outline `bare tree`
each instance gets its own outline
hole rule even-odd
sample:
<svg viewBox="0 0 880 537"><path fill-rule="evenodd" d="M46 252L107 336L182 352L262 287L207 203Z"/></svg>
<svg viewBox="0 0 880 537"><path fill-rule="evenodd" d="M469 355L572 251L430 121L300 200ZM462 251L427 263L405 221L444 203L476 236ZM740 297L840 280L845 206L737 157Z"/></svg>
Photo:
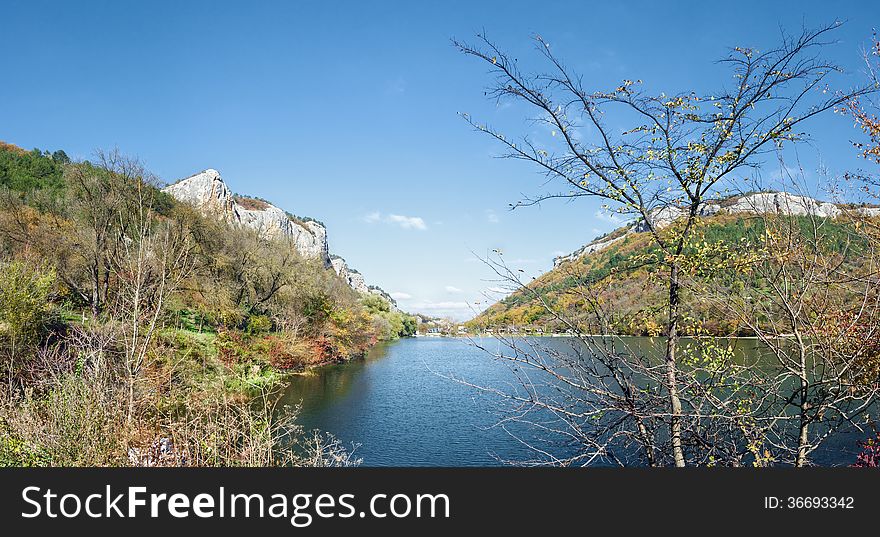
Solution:
<svg viewBox="0 0 880 537"><path fill-rule="evenodd" d="M66 179L71 188L74 210L80 212L87 227L81 231L81 240L77 250L88 268L90 279L88 294L81 292L89 301L93 316L97 317L102 311L109 293L111 271L110 258L116 243L116 239L123 231L116 228L118 221L117 207L120 202L118 184L108 166L95 166L87 162L71 165L65 171ZM100 161L108 160L109 157L98 156Z"/></svg>
<svg viewBox="0 0 880 537"><path fill-rule="evenodd" d="M868 417L880 391L880 379L877 368L880 337L880 303L876 244L866 239L859 229L866 215L854 209L834 218L789 203L797 198L782 196L783 201L776 213L758 212L751 225L753 233L743 270L734 280L738 285L717 278L699 287L701 294L715 303L723 314L736 317L760 342L764 357L758 366L761 372L752 385L762 393L751 413L762 422L762 433L773 454L773 461L800 467L810 464L810 456L825 442L841 431L851 429L862 430L861 420Z"/></svg>
<svg viewBox="0 0 880 537"><path fill-rule="evenodd" d="M487 261L498 277L498 281L534 300L568 338L554 339L522 338L514 327L492 331L498 341L474 339L474 344L508 366L514 379L506 389L496 386L477 386L464 379L455 379L496 396L502 403L502 417L498 425L538 454L526 464L580 465L598 464L662 466L675 463L668 436L669 417L668 397L662 389L666 381L665 348L656 338L629 339L615 335L613 303L607 300L609 289L620 281L611 276L597 276L579 271L579 263L564 264L557 268L575 281L566 289L564 302L578 309L576 313L546 298L541 290L523 280L521 271L510 268L503 260ZM681 415L683 453L689 465L764 465L770 461L763 451L763 424L750 414L751 402L760 384L760 373L754 369L754 362L735 349L735 342L701 333L698 326L688 324L689 333L703 337L689 339L682 346L680 371L681 397L687 411ZM693 263L683 267L683 274L694 274ZM533 436L535 430L545 434Z"/></svg>
<svg viewBox="0 0 880 537"><path fill-rule="evenodd" d="M500 329L495 335L502 345L491 346L485 340L473 339L473 344L507 365L515 381L507 388L474 385L463 379L459 381L498 397L506 403L503 416L498 425L538 455L533 461L504 461L519 464L585 465L599 463L626 465L640 463L655 466L662 463L656 428L656 416L664 412L663 403L645 386L646 374L656 366L640 349L630 347L625 340L612 336L607 313L599 296L605 280L583 281L571 289L582 301L582 309L593 317L592 331L547 302L541 294L527 285L518 271L508 266L502 259L486 261L498 277L497 283L525 293L534 300L572 336L571 344L552 346L535 339L521 338ZM529 437L514 424L545 433L551 440L545 443ZM577 449L564 449L564 454L556 454L558 438Z"/></svg>
<svg viewBox="0 0 880 537"><path fill-rule="evenodd" d="M106 262L118 288L112 305L114 317L122 320L120 327L124 341L125 365L128 381L128 421L133 420L136 383L149 351L168 297L180 286L193 268L192 243L189 232L180 221L160 219L156 213L155 204L157 188L155 179L138 160L114 153L102 157L102 170L122 185L120 198L115 207L113 228L123 231Z"/></svg>
<svg viewBox="0 0 880 537"><path fill-rule="evenodd" d="M487 62L496 79L486 94L498 100L510 99L526 104L539 114L532 121L550 128L551 141L538 143L528 138L514 139L465 115L465 119L478 130L493 137L507 148L506 156L530 162L564 189L524 200L518 206L534 204L552 198L595 197L606 201L610 209L639 218L659 249L656 262L666 272L667 305L665 332L664 370L669 444L675 466L686 465L682 425L687 410L683 406L679 365L683 253L706 200L718 194L724 186L735 186L741 173L760 167L766 154L805 137L798 129L809 119L870 92L870 86L843 92L828 92L830 77L840 69L819 55L831 32L840 26L838 22L815 30L806 30L795 36L783 35L780 47L763 52L748 48L735 48L720 62L730 68L734 87L703 96L692 92L653 95L641 90L641 81L626 80L610 91L586 90L582 78L568 69L542 37L535 36L536 47L549 69L535 74L523 72L518 63L482 34L477 45L454 41L459 51ZM609 125L606 118L612 111L633 122L626 130Z"/></svg>

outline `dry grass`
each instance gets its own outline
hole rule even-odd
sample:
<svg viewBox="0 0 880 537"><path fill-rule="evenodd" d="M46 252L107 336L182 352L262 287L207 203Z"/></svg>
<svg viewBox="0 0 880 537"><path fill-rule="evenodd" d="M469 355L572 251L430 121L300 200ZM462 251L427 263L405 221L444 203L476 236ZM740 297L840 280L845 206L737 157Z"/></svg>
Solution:
<svg viewBox="0 0 880 537"><path fill-rule="evenodd" d="M247 394L241 387L246 384L231 377L237 373L217 363L200 365L214 375L192 379L192 357L183 352L168 363L160 364L155 357L135 378L134 405L130 411L127 372L119 360L124 353L115 334L105 326L95 330L75 329L61 346L35 354L27 389L14 389L7 384L0 391L0 465L101 466L206 466L351 465L359 462L330 435L306 434L296 423L297 408L276 408L271 388L263 387ZM183 375L189 375L186 382L176 380ZM161 352L176 352L164 347Z"/></svg>
<svg viewBox="0 0 880 537"><path fill-rule="evenodd" d="M263 200L246 196L236 195L234 198L237 203L245 209L248 210L261 211L267 209L270 205L269 203Z"/></svg>

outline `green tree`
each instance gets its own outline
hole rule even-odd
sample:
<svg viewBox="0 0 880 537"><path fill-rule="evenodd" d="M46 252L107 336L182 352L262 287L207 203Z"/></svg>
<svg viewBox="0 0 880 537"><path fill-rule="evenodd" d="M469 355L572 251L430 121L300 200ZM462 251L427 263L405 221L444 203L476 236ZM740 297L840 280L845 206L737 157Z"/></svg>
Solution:
<svg viewBox="0 0 880 537"><path fill-rule="evenodd" d="M57 150L52 153L51 157L54 162L61 164L68 164L72 161L68 156L65 151L61 150Z"/></svg>
<svg viewBox="0 0 880 537"><path fill-rule="evenodd" d="M407 337L411 336L415 334L417 330L418 324L416 317L409 315L403 315L402 322L403 326L402 330L400 334L403 337Z"/></svg>
<svg viewBox="0 0 880 537"><path fill-rule="evenodd" d="M31 193L35 191L45 190L57 193L63 189L64 183L62 176L64 162L57 161L47 156L38 149L28 152L14 146L0 142L0 187L6 188L22 194Z"/></svg>
<svg viewBox="0 0 880 537"><path fill-rule="evenodd" d="M52 295L56 278L52 270L36 270L21 262L0 262L0 349L6 358L5 365L7 380L11 386L21 360L26 355L29 347L39 342L53 314Z"/></svg>

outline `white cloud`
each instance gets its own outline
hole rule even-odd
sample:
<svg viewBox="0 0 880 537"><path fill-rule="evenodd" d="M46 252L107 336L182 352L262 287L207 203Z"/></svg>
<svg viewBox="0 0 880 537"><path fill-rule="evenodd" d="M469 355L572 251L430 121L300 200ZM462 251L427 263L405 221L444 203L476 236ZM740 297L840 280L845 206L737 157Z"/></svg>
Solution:
<svg viewBox="0 0 880 537"><path fill-rule="evenodd" d="M367 223L371 223L383 222L389 224L397 225L404 229L409 229L426 230L427 226L423 218L416 216L409 216L393 214L382 215L382 213L376 211L367 214L362 219Z"/></svg>
<svg viewBox="0 0 880 537"><path fill-rule="evenodd" d="M398 300L407 300L412 298L412 295L409 294L404 292L391 292L390 295L393 299Z"/></svg>
<svg viewBox="0 0 880 537"><path fill-rule="evenodd" d="M461 293L462 291L463 290L454 286L448 285L446 287L445 285L445 290L450 293Z"/></svg>
<svg viewBox="0 0 880 537"><path fill-rule="evenodd" d="M405 229L412 229L425 230L427 227L424 221L421 217L408 216L392 214L390 214L386 217L388 222L396 224Z"/></svg>
<svg viewBox="0 0 880 537"><path fill-rule="evenodd" d="M498 216L495 212L495 211L491 209L487 209L486 212L486 216L487 220L489 223L496 224L500 222L500 220Z"/></svg>
<svg viewBox="0 0 880 537"><path fill-rule="evenodd" d="M529 258L517 258L509 261L509 263L514 264L528 264L537 263L537 260Z"/></svg>

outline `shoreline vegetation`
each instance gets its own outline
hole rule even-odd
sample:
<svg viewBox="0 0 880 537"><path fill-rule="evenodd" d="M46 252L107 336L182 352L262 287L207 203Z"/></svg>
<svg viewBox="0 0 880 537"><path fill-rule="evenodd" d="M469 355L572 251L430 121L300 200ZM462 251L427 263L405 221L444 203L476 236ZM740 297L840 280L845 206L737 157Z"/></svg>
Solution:
<svg viewBox="0 0 880 537"><path fill-rule="evenodd" d="M301 429L296 423L297 408L276 408L274 393L287 374L362 357L374 344L412 334L417 322L376 294L360 294L319 261L302 257L288 240L270 238L205 215L162 192L158 180L137 161L115 153L98 153L93 161L72 162L64 152L28 151L0 142L0 466L193 466L350 465L359 462L331 435Z"/></svg>

